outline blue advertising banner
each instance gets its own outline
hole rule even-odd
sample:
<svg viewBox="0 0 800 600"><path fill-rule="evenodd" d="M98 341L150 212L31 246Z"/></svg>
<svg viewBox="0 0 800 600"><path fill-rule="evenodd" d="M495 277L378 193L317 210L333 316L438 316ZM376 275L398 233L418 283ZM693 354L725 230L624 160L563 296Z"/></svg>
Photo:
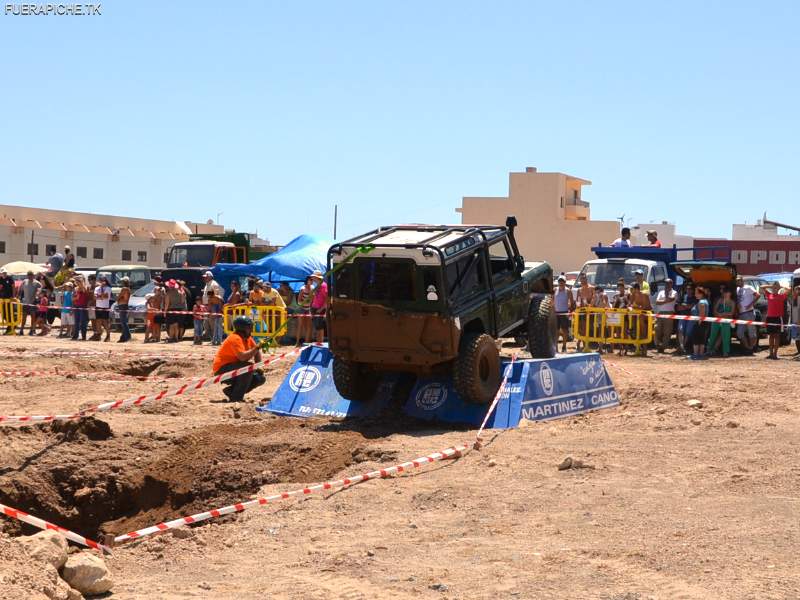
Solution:
<svg viewBox="0 0 800 600"><path fill-rule="evenodd" d="M514 428L522 418L539 421L561 418L618 405L620 401L600 356L595 353L562 355L552 359L532 359L504 363L504 372L508 371L508 379L500 400L487 425L491 428ZM339 396L332 379L332 355L326 347L309 347L304 350L268 405L257 409L283 415L298 416L364 417L378 414L390 402L397 379L389 376L382 381L374 398L368 402L349 401ZM479 426L489 406L469 403L461 399L449 379L432 378L418 380L404 406L404 412L416 418Z"/></svg>
<svg viewBox="0 0 800 600"><path fill-rule="evenodd" d="M509 370L506 385L494 413L486 425L491 428L512 428L517 426L521 418L538 421L550 420L584 413L589 411L618 405L619 399L599 354L594 353L562 355L552 359L530 359L504 363L504 373ZM405 406L405 413L423 419L434 419L446 422L480 425L489 406L472 404L463 400L452 386L452 382L440 379L419 380Z"/></svg>
<svg viewBox="0 0 800 600"><path fill-rule="evenodd" d="M358 402L345 399L338 394L332 379L332 363L333 357L327 347L310 346L303 350L287 376L272 398L269 404L264 407L257 407L258 411L299 417L326 416L341 418L370 416L378 413L389 403L396 378L385 378L380 384L374 398L368 402Z"/></svg>

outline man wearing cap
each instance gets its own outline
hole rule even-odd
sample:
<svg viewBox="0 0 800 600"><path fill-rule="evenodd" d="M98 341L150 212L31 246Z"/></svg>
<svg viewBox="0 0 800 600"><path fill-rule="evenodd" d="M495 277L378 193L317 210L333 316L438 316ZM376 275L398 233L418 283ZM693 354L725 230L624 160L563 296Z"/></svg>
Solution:
<svg viewBox="0 0 800 600"><path fill-rule="evenodd" d="M658 234L656 230L648 230L646 233L648 242L647 247L653 247L660 248L663 246L658 238Z"/></svg>
<svg viewBox="0 0 800 600"><path fill-rule="evenodd" d="M673 288L673 279L665 279L665 288L657 293L655 303L655 309L656 315L661 315L674 314L677 300L677 293ZM673 320L665 318L659 318L657 316L655 326L655 342L658 353L664 353L665 348L669 346L673 330Z"/></svg>
<svg viewBox="0 0 800 600"><path fill-rule="evenodd" d="M639 288L642 293L649 295L650 293L650 288L648 282L644 280L644 271L639 269L634 270L635 282L639 284Z"/></svg>
<svg viewBox="0 0 800 600"><path fill-rule="evenodd" d="M252 338L253 321L248 317L239 315L233 321L234 332L226 338L218 350L213 362L212 369L214 374L218 375L251 365L253 360L257 363L262 361L260 348ZM260 370L245 371L224 383L223 392L231 402L242 402L246 393L265 383L266 379Z"/></svg>
<svg viewBox="0 0 800 600"><path fill-rule="evenodd" d="M285 301L278 291L273 288L271 281L263 281L262 287L264 294L264 304L271 306L275 306L283 308L286 308Z"/></svg>
<svg viewBox="0 0 800 600"><path fill-rule="evenodd" d="M110 342L110 328L109 313L112 300L112 289L109 284L108 277L100 277L97 285L94 290L95 304L95 311L97 327L96 333L98 337L102 337L102 332L105 331L105 335L104 342Z"/></svg>
<svg viewBox="0 0 800 600"><path fill-rule="evenodd" d="M212 271L206 271L203 276L204 284L202 291L202 304L207 305L208 303L208 292L213 291L215 296L219 297L223 297L223 292L222 287L214 280Z"/></svg>
<svg viewBox="0 0 800 600"><path fill-rule="evenodd" d="M755 320L755 315L754 310L755 304L760 298L760 294L750 286L746 286L742 276L737 276L737 287L736 291L737 309L737 319L750 321ZM749 353L753 352L758 341L757 331L755 326L743 324L737 324L736 331L736 335L744 349Z"/></svg>

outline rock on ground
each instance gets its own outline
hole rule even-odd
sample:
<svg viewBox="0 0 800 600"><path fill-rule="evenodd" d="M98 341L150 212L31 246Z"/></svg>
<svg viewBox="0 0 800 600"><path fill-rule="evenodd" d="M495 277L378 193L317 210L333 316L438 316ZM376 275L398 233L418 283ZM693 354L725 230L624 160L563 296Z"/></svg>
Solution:
<svg viewBox="0 0 800 600"><path fill-rule="evenodd" d="M26 550L31 557L36 560L40 560L51 564L54 568L59 569L64 565L67 560L67 549L68 545L66 539L61 535L53 531L42 531L33 535L22 537L17 540Z"/></svg>
<svg viewBox="0 0 800 600"><path fill-rule="evenodd" d="M64 580L73 588L85 595L93 595L105 593L111 590L113 583L110 573L103 559L96 555L85 551L69 556L61 572Z"/></svg>

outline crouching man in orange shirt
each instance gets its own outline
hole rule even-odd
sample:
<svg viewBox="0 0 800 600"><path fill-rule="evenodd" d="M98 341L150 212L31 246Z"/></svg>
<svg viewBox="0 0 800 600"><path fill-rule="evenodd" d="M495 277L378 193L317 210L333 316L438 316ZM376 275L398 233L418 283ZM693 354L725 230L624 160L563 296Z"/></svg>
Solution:
<svg viewBox="0 0 800 600"><path fill-rule="evenodd" d="M251 336L253 323L249 317L239 316L233 320L234 333L228 336L217 351L212 368L215 375L224 373L253 364L252 359L259 363L262 359L260 349ZM243 373L225 382L223 392L230 402L242 402L246 393L265 383L265 376L259 369Z"/></svg>

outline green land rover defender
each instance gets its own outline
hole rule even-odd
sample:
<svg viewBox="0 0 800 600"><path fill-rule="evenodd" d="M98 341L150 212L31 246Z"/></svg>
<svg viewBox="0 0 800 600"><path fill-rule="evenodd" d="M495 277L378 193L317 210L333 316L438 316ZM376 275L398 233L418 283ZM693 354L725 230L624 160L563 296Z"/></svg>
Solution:
<svg viewBox="0 0 800 600"><path fill-rule="evenodd" d="M329 346L333 356L333 378L339 394L354 401L370 399L383 373L396 372L424 375L451 374L457 391L466 400L477 403L491 403L501 382L501 365L497 339L503 337L524 338L533 357L551 358L556 354L557 329L552 297L553 269L545 262L526 263L520 254L514 237L516 218L508 216L505 226L489 225L404 225L383 227L330 247L327 264L332 275L328 310Z"/></svg>

